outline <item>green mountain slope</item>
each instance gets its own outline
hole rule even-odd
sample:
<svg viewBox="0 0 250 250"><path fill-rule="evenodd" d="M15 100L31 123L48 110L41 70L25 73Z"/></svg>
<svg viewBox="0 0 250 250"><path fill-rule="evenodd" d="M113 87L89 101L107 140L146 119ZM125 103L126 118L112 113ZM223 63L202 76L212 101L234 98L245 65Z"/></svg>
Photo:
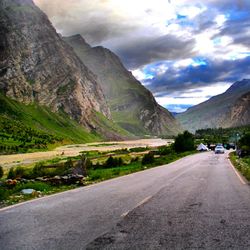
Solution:
<svg viewBox="0 0 250 250"><path fill-rule="evenodd" d="M6 117L15 121L18 121L23 124L23 125L42 132L60 137L73 142L86 142L101 139L100 135L95 135L90 133L75 121L70 119L68 115L62 112L54 113L50 111L48 107L43 106L43 107L36 104L30 104L26 105L21 103L17 101L12 100L0 93L0 119L2 120L6 119Z"/></svg>
<svg viewBox="0 0 250 250"><path fill-rule="evenodd" d="M138 81L134 77L123 65L118 57L114 53L107 49L99 46L93 48L79 35L75 35L64 39L74 50L75 52L82 61L93 73L97 75L100 83L108 102L111 112L113 120L120 126L130 132L136 135L174 135L181 131L181 129L178 123L172 115L164 108L157 104L151 92L148 90Z"/></svg>
<svg viewBox="0 0 250 250"><path fill-rule="evenodd" d="M199 129L212 128L218 128L220 127L225 128L241 126L250 124L249 102L250 80L245 79L235 83L224 93L220 95L213 97L207 101L193 107L187 110L187 111L176 116L184 128L189 130L193 132Z"/></svg>
<svg viewBox="0 0 250 250"><path fill-rule="evenodd" d="M36 128L42 128L74 141L84 141L95 140L97 137L92 134L98 134L97 138L109 139L113 140L126 138L132 135L122 129L112 121L110 111L103 92L95 76L82 62L77 56L72 49L57 33L45 14L36 6L32 0L0 0L0 91L6 96L19 102L18 104L10 101L5 100L2 104L2 109L9 108L3 105L11 104L11 109L16 115L16 119ZM19 103L29 103L31 105L26 106ZM15 112L17 108L21 112Z"/></svg>
<svg viewBox="0 0 250 250"><path fill-rule="evenodd" d="M108 129L110 135L110 133L123 135L124 137L129 136L129 134L107 119L102 114L98 113L95 114L96 118L92 123L96 123L99 128L98 132L103 130L103 133L97 133L93 128L92 134L62 111L56 112L51 112L49 108L45 106L41 106L36 103L26 105L7 97L0 93L0 146L12 145L15 146L22 144L24 140L27 144L27 149L33 148L43 148L43 142L39 142L35 143L34 141L40 140L41 138L45 138L47 144L52 144L56 142L73 143L82 143L96 141L100 141L107 138L105 133ZM28 137L32 137L33 142L29 142ZM26 138L22 141L22 137ZM24 135L19 137L19 134Z"/></svg>

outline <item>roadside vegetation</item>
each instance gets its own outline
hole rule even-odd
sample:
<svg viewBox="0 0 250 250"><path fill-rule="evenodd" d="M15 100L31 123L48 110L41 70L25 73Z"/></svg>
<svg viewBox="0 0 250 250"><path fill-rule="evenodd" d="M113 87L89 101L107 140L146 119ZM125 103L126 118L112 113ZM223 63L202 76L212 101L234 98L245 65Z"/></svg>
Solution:
<svg viewBox="0 0 250 250"><path fill-rule="evenodd" d="M197 130L195 133L195 138L206 144L212 144L221 143L225 144L229 142L233 143L237 143L239 139L243 136L248 133L250 133L250 126L248 125L249 126L245 126L233 128L210 128Z"/></svg>
<svg viewBox="0 0 250 250"><path fill-rule="evenodd" d="M38 197L82 186L125 175L139 171L162 165L167 164L190 154L195 153L194 148L194 144L190 142L190 147L179 149L180 143L178 138L181 138L185 142L184 138L188 137L191 141L195 139L190 134L185 132L183 135L179 135L176 139L176 143L169 146L163 146L155 148L141 147L129 149L128 148L106 152L92 151L82 153L78 156L65 158L59 157L52 160L44 161L28 166L19 166L14 168L6 169L0 168L0 175L2 169L2 175L0 185L0 206L4 206L13 204ZM31 188L32 193L27 194L22 193Z"/></svg>
<svg viewBox="0 0 250 250"><path fill-rule="evenodd" d="M248 181L250 181L250 133L247 133L239 140L238 149L236 152L232 152L230 155L230 157L231 161L236 168L241 172L243 176L245 176Z"/></svg>

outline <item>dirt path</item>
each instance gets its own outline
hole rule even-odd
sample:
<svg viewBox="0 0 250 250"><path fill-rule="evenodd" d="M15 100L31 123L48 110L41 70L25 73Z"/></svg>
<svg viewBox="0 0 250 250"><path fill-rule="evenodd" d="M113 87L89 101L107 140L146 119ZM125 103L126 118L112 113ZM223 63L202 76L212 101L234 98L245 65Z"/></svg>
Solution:
<svg viewBox="0 0 250 250"><path fill-rule="evenodd" d="M124 148L147 147L145 146L151 147L155 147L168 144L172 142L172 140L156 139L140 139L140 140L112 142L103 142L83 144L68 145L59 147L52 151L21 154L9 155L4 155L0 156L0 165L7 168L13 166L30 164L39 161L51 159L56 157L60 157L77 156L80 152L96 150L101 151L110 151Z"/></svg>

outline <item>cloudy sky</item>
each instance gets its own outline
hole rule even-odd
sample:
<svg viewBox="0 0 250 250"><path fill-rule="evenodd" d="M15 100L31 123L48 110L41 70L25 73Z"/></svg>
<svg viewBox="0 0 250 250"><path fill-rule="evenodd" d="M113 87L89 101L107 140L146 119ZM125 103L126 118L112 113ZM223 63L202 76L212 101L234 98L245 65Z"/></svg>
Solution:
<svg viewBox="0 0 250 250"><path fill-rule="evenodd" d="M67 36L79 33L92 45L101 45L110 49L119 55L125 65L145 86L151 90L159 103L172 111L180 112L191 106L204 101L212 96L223 92L235 81L250 77L250 0L52 0L33 0L37 5L47 14L59 33Z"/></svg>

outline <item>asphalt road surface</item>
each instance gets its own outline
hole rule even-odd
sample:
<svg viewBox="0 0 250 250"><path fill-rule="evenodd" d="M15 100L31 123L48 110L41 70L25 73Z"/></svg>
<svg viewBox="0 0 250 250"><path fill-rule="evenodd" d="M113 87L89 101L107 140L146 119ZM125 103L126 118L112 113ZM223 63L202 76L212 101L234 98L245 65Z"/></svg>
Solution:
<svg viewBox="0 0 250 250"><path fill-rule="evenodd" d="M70 191L19 205L9 208L0 210L0 249L106 249L250 249L250 188L236 173L230 164L226 155L215 155L212 151L186 157L174 163L108 181L98 184Z"/></svg>

